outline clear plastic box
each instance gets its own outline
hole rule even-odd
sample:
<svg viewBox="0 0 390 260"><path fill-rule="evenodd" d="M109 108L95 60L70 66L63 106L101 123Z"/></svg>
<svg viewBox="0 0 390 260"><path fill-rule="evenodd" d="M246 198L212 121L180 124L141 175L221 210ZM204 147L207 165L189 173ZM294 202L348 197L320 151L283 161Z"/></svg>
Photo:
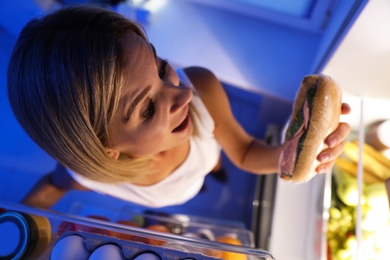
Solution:
<svg viewBox="0 0 390 260"><path fill-rule="evenodd" d="M0 201L0 229L4 232L0 232L2 248L5 240L11 248L7 251L1 250L1 254L11 254L13 250L20 250L24 246L24 254L33 256L33 259L61 259L53 255L65 242L73 238L82 241L80 245L87 260L99 248L108 245L115 247L121 252L121 259L136 259L143 254L154 254L159 259L165 260L200 259L249 259L275 259L272 255L264 250L253 248L251 233L240 228L219 226L214 223L209 223L206 219L179 215L171 217L144 214L137 217L147 221L148 225L133 225L131 221L137 221L133 216L124 214L130 218L112 222L102 218L81 216L27 207L23 205ZM19 241L15 241L15 236L8 238L5 230L19 228L24 232L18 237ZM166 227L169 231L149 228L158 225ZM77 247L73 246L67 252L77 253ZM225 237L225 240L217 241L217 237ZM230 244L240 240L241 244ZM23 225L23 218L28 220Z"/></svg>

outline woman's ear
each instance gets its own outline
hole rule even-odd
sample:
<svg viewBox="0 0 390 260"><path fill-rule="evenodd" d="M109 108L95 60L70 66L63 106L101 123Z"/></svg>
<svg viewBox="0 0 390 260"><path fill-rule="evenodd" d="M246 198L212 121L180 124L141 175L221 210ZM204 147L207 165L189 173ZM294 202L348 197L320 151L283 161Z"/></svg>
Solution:
<svg viewBox="0 0 390 260"><path fill-rule="evenodd" d="M117 160L118 159L120 155L120 151L112 148L105 148L106 150L107 155L111 158L115 160Z"/></svg>

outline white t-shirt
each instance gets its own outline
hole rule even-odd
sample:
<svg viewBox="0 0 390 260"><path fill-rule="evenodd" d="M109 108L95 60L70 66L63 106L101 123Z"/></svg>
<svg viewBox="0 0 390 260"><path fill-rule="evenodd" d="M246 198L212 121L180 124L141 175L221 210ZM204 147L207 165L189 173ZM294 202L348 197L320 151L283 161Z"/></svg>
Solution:
<svg viewBox="0 0 390 260"><path fill-rule="evenodd" d="M97 192L115 197L138 204L150 207L161 207L182 204L193 198L200 190L203 184L205 176L212 170L217 163L220 155L220 147L215 138L213 133L214 129L214 121L200 98L195 91L192 102L197 111L192 119L197 124L198 135L190 138L190 150L188 155L184 162L173 172L164 179L154 185L142 186L127 183L107 184L89 179L68 169L67 170L74 180L86 187ZM193 88L191 83L183 70L177 70L182 84Z"/></svg>

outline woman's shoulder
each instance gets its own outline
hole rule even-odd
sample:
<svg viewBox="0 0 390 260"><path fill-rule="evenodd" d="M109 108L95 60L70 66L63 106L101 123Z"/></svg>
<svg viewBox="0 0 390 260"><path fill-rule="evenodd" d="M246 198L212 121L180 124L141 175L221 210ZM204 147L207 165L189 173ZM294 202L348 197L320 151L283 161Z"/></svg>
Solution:
<svg viewBox="0 0 390 260"><path fill-rule="evenodd" d="M199 93L201 95L205 93L209 93L213 91L215 91L215 87L216 88L218 89L222 87L218 79L213 72L203 67L188 67L184 69L184 70L186 74L195 88Z"/></svg>
<svg viewBox="0 0 390 260"><path fill-rule="evenodd" d="M225 118L229 113L230 107L227 95L222 85L214 73L207 69L200 67L191 67L184 69L188 77L194 86L199 96L207 108L212 117L217 127L220 123L220 122L225 120Z"/></svg>
<svg viewBox="0 0 390 260"><path fill-rule="evenodd" d="M68 171L65 167L58 163L55 169L51 173L51 183L57 187L66 190L74 189L79 190L88 190L88 189L77 182L73 179Z"/></svg>

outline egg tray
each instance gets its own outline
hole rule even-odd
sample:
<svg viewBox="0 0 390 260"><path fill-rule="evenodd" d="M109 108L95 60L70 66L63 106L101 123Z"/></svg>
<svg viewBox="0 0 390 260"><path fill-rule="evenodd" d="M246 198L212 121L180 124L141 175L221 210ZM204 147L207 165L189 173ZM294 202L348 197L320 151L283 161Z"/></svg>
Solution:
<svg viewBox="0 0 390 260"><path fill-rule="evenodd" d="M120 247L122 251L123 255L126 259L132 259L142 253L152 252L160 256L161 260L180 260L184 259L205 260L215 260L221 258L216 258L204 255L200 253L189 252L185 252L178 250L170 248L166 248L162 246L154 246L134 241L124 240L100 234L84 232L80 231L67 231L60 235L57 242L67 236L73 235L77 235L81 236L84 240L85 246L88 251L92 252L101 246L108 244L114 244Z"/></svg>

